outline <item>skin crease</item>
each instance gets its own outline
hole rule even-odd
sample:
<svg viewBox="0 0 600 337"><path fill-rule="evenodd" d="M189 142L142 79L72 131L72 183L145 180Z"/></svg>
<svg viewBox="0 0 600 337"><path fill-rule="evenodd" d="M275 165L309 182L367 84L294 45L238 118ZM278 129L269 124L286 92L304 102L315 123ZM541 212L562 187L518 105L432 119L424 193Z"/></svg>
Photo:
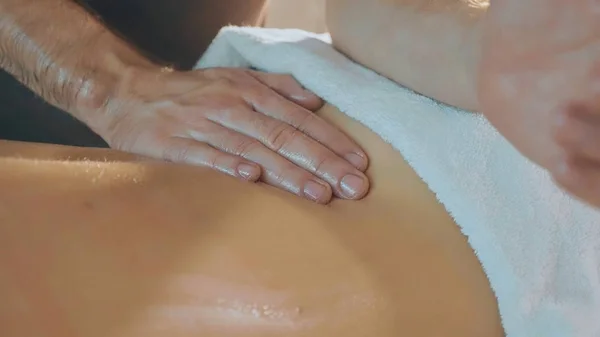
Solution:
<svg viewBox="0 0 600 337"><path fill-rule="evenodd" d="M367 172L373 183L371 193L359 203L336 199L326 208L263 185L247 184L204 169L159 163L112 151L13 143L0 144L0 182L4 192L0 196L0 245L5 251L0 256L0 329L2 336L98 336L109 337L196 336L201 330L203 336L383 336L503 336L495 298L478 261L464 236L429 190L396 151L364 127L327 105L318 114L359 140L373 161Z"/></svg>

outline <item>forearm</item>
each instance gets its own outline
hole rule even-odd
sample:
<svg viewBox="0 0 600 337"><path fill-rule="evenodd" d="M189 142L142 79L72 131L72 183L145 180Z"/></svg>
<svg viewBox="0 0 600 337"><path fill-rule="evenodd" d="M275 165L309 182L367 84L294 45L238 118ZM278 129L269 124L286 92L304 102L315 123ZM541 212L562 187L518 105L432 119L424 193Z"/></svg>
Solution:
<svg viewBox="0 0 600 337"><path fill-rule="evenodd" d="M103 106L111 91L116 88L122 76L133 66L147 67L151 64L125 42L104 27L101 23L72 0L0 0L0 66L48 102L72 114L85 122L97 110Z"/></svg>
<svg viewBox="0 0 600 337"><path fill-rule="evenodd" d="M415 91L450 105L473 111L478 111L476 88L480 35L480 21L486 10L486 5L477 5L478 1L456 0L327 0L328 24L335 46L354 60Z"/></svg>

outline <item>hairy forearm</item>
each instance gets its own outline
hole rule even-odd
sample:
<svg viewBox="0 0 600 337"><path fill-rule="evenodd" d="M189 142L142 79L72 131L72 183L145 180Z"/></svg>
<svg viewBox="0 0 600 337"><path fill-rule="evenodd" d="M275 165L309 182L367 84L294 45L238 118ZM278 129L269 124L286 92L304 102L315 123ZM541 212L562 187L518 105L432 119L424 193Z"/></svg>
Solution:
<svg viewBox="0 0 600 337"><path fill-rule="evenodd" d="M126 43L104 27L101 22L72 0L0 0L0 66L48 102L64 110L85 121L90 116L86 115L101 107L128 68L134 65L149 66L149 62Z"/></svg>
<svg viewBox="0 0 600 337"><path fill-rule="evenodd" d="M476 88L480 35L480 23L487 7L485 1L465 0L327 0L328 24L335 46L354 60L415 91L450 105L473 111L478 111Z"/></svg>

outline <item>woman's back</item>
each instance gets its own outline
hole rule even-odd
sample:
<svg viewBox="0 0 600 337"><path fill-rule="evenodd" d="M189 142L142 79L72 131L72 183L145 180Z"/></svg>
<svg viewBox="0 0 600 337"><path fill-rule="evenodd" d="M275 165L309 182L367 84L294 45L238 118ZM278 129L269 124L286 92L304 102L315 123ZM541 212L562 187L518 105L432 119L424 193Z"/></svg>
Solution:
<svg viewBox="0 0 600 337"><path fill-rule="evenodd" d="M38 164L24 160L4 160L0 181L7 192L0 196L0 246L8 250L0 256L0 297L8 299L0 305L0 328L3 336L36 335L33 329L41 330L40 336L206 336L450 336L502 336L495 300L481 267L465 238L432 194L397 152L375 135L327 105L320 113L360 142L371 158L372 192L359 202L336 200L325 208L272 188L243 183L210 171L172 165L132 162L110 163L50 163ZM74 149L34 148L28 154L19 149L21 156L39 158L104 157L106 153ZM0 153L7 157L14 149L7 145Z"/></svg>

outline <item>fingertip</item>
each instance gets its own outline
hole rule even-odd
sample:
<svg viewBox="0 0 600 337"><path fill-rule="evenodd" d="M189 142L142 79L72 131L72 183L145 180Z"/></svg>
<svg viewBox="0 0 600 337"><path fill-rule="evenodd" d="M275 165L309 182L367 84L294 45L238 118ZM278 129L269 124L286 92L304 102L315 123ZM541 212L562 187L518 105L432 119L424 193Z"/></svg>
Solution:
<svg viewBox="0 0 600 337"><path fill-rule="evenodd" d="M244 163L239 164L237 168L237 172L239 176L240 177L245 180L253 182L257 181L260 178L261 174L261 170L259 166L258 165L244 162Z"/></svg>
<svg viewBox="0 0 600 337"><path fill-rule="evenodd" d="M363 181L363 185L362 190L359 190L359 194L358 192L354 197L353 200L360 200L366 197L370 190L370 182L369 178L365 175L363 173L362 177Z"/></svg>
<svg viewBox="0 0 600 337"><path fill-rule="evenodd" d="M370 186L369 180L365 175L361 173L362 174L349 174L343 177L340 181L339 185L341 193L341 197L351 200L359 200L365 197L369 190Z"/></svg>

